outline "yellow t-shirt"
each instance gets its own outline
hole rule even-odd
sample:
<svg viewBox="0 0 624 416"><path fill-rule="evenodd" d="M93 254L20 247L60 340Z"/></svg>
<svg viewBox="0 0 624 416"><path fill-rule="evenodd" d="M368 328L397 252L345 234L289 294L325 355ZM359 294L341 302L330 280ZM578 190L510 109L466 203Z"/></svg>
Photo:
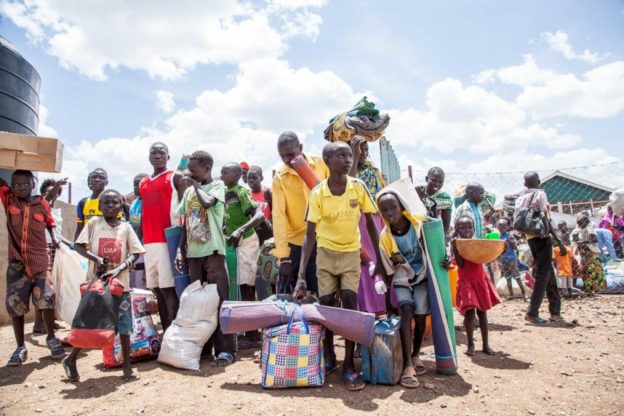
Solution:
<svg viewBox="0 0 624 416"><path fill-rule="evenodd" d="M91 199L90 197L86 197L79 201L77 208L77 213L76 222L80 224L80 223L85 224L93 217L101 217L102 213L99 208L99 199ZM123 220L123 213L119 211L118 218Z"/></svg>
<svg viewBox="0 0 624 416"><path fill-rule="evenodd" d="M345 191L341 196L332 195L326 180L322 181L311 193L305 219L316 224L317 245L330 250L342 252L358 251L361 246L360 242L359 221L362 213L377 213L377 208L365 184L359 179L348 177Z"/></svg>

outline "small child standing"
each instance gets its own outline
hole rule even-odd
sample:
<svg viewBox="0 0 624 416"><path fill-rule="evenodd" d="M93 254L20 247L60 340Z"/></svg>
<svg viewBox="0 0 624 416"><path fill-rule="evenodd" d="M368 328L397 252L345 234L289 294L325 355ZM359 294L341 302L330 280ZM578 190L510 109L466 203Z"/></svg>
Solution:
<svg viewBox="0 0 624 416"><path fill-rule="evenodd" d="M188 264L190 278L191 282L199 281L217 285L217 290L221 303L225 300L229 300L229 281L225 263L226 245L222 227L224 219L225 186L221 180L213 180L211 173L213 165L213 157L205 151L196 151L189 157L188 168L189 174L186 178L186 182L190 185L184 192L178 213L184 216L184 227L181 235L176 267L181 270L183 262ZM234 362L236 349L234 342L234 335L224 335L218 323L214 335L204 348L206 353L210 353L213 345L216 355L213 366L224 367Z"/></svg>
<svg viewBox="0 0 624 416"><path fill-rule="evenodd" d="M476 238L485 238L485 221L483 213L481 209L481 203L484 201L485 191L482 185L477 183L469 183L465 189L466 200L458 206L454 214L455 222L462 216L469 216L473 221L474 227L474 231Z"/></svg>
<svg viewBox="0 0 624 416"><path fill-rule="evenodd" d="M419 386L417 375L421 375L426 372L424 364L419 356L426 325L426 316L430 313L429 309L426 265L423 246L420 240L422 224L424 217L407 212L402 197L393 190L387 189L378 193L377 200L380 211L386 225L380 235L380 245L381 259L389 278L392 282L397 297L401 320L400 332L403 357L403 372L399 383L405 388L415 388ZM412 319L414 323L414 329L412 332Z"/></svg>
<svg viewBox="0 0 624 416"><path fill-rule="evenodd" d="M0 177L0 199L7 215L8 247L8 265L6 277L6 303L7 311L11 319L17 347L9 359L7 366L20 366L28 358L24 342L24 316L29 310L29 301L31 297L33 303L42 313L47 333L46 343L54 359L64 358L65 353L60 342L55 336L55 292L50 282L48 269L50 261L46 239L46 229L50 236L51 244L58 248L58 242L54 233L55 224L49 203L41 196L31 196L35 185L35 180L31 171L17 170L11 174L11 187Z"/></svg>
<svg viewBox="0 0 624 416"><path fill-rule="evenodd" d="M263 212L264 216L267 220L272 221L271 210L272 212L272 193L270 188L264 187L262 186L263 176L263 172L261 167L254 165L252 165L249 169L247 176L247 184L249 185L251 193L251 198L259 205Z"/></svg>
<svg viewBox="0 0 624 416"><path fill-rule="evenodd" d="M574 256L571 247L566 246L567 251L564 256L561 252L560 248L557 244L553 244L553 260L556 266L559 282L560 291L567 296L572 296L572 289L574 286Z"/></svg>
<svg viewBox="0 0 624 416"><path fill-rule="evenodd" d="M341 304L344 309L357 310L357 298L360 276L360 235L358 223L363 212L366 218L367 227L377 258L381 258L379 250L379 235L372 215L378 211L365 184L360 180L348 176L353 160L352 150L346 142L333 142L326 145L323 150L323 159L329 168L329 177L312 190L305 217L307 224L295 293L297 298L303 297L306 289L306 270L316 244L318 244L316 261L317 269L318 287L321 305L335 306L337 292L340 291ZM357 373L354 364L354 342L345 339L345 355L343 365L343 379L348 390L355 391L363 389L365 385L361 374ZM324 343L325 363L325 373L327 374L336 368L336 358L332 332L327 330ZM381 263L377 263L373 275L382 274Z"/></svg>
<svg viewBox="0 0 624 416"><path fill-rule="evenodd" d="M501 272L501 276L506 279L510 297L514 297L512 279L516 281L521 291L523 301L527 302L525 290L518 267L518 261L516 241L510 230L510 225L507 218L501 218L497 223L497 227L501 235L501 240L505 241L505 250L498 260Z"/></svg>
<svg viewBox="0 0 624 416"><path fill-rule="evenodd" d="M103 272L102 279L117 278L124 286L124 292L119 302L118 319L116 326L116 331L120 336L123 358L123 379L127 380L134 377L130 361L130 336L133 331L133 324L130 295L129 270L138 257L145 252L136 234L129 223L121 221L118 216L122 209L123 201L122 195L116 190L106 189L99 196L99 210L103 213L101 217L92 218L83 229L75 243L76 251L83 256L90 260L88 276L90 278L97 272ZM73 348L72 352L63 362L64 369L69 380L75 382L80 381L76 363L81 348Z"/></svg>
<svg viewBox="0 0 624 416"><path fill-rule="evenodd" d="M488 332L487 310L502 302L491 281L485 273L483 265L473 263L461 257L456 249L456 237L468 239L474 238L475 234L474 222L471 216L460 216L455 223L455 231L457 236L451 241L455 260L458 267L458 284L456 298L457 307L464 316L464 323L467 339L467 355L471 356L475 354L473 327L475 319L475 312L479 319L482 338L483 352L489 355L496 355L489 345Z"/></svg>
<svg viewBox="0 0 624 416"><path fill-rule="evenodd" d="M226 187L225 196L225 225L227 244L232 247L236 248L236 280L242 301L255 301L255 283L257 268L257 261L260 248L258 237L253 227L260 225L264 218L262 211L251 198L249 190L239 184L242 173L242 168L238 163L232 162L222 167L221 177ZM259 333L254 331L239 339L239 349L255 348Z"/></svg>

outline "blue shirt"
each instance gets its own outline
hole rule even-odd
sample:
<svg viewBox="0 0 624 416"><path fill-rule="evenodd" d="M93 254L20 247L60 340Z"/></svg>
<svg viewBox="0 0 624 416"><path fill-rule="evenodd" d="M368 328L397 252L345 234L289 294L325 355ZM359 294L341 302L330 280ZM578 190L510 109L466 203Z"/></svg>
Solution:
<svg viewBox="0 0 624 416"><path fill-rule="evenodd" d="M141 220L142 210L141 212L142 207L141 198L136 198L138 199L133 200L130 206L129 211L129 222L135 232L137 232L139 224Z"/></svg>
<svg viewBox="0 0 624 416"><path fill-rule="evenodd" d="M407 233L401 236L393 235L394 238L400 251L417 275L423 266L423 260L421 247L420 247L417 234L413 226L410 223Z"/></svg>
<svg viewBox="0 0 624 416"><path fill-rule="evenodd" d="M516 260L517 258L516 252L514 251L513 247L509 244L508 244L504 252L500 257L499 259L502 260ZM505 233L501 235L501 240L507 241L511 236L511 232L505 232Z"/></svg>

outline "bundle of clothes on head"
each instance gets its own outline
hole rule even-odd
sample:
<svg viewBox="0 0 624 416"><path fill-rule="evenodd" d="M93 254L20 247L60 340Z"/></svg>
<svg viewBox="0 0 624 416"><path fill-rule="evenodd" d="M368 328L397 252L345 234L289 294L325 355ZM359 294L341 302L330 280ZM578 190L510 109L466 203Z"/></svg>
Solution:
<svg viewBox="0 0 624 416"><path fill-rule="evenodd" d="M344 141L348 142L356 136L364 137L368 141L375 141L382 136L390 121L389 114L380 114L379 110L375 108L375 104L367 100L366 95L349 111L338 114L330 120L329 125L324 132L324 139L330 142L337 141Z"/></svg>

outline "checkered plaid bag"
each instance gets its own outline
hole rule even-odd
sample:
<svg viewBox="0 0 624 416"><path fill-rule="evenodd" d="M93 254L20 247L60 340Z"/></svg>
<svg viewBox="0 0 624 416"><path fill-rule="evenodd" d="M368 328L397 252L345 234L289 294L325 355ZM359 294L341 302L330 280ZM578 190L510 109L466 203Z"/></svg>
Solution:
<svg viewBox="0 0 624 416"><path fill-rule="evenodd" d="M303 310L300 305L295 305L291 314L289 323L275 326L263 330L264 337L261 357L262 383L263 388L287 388L294 387L323 386L325 378L323 349L324 329L320 324L308 323L303 316ZM300 317L300 321L294 322L295 310Z"/></svg>

